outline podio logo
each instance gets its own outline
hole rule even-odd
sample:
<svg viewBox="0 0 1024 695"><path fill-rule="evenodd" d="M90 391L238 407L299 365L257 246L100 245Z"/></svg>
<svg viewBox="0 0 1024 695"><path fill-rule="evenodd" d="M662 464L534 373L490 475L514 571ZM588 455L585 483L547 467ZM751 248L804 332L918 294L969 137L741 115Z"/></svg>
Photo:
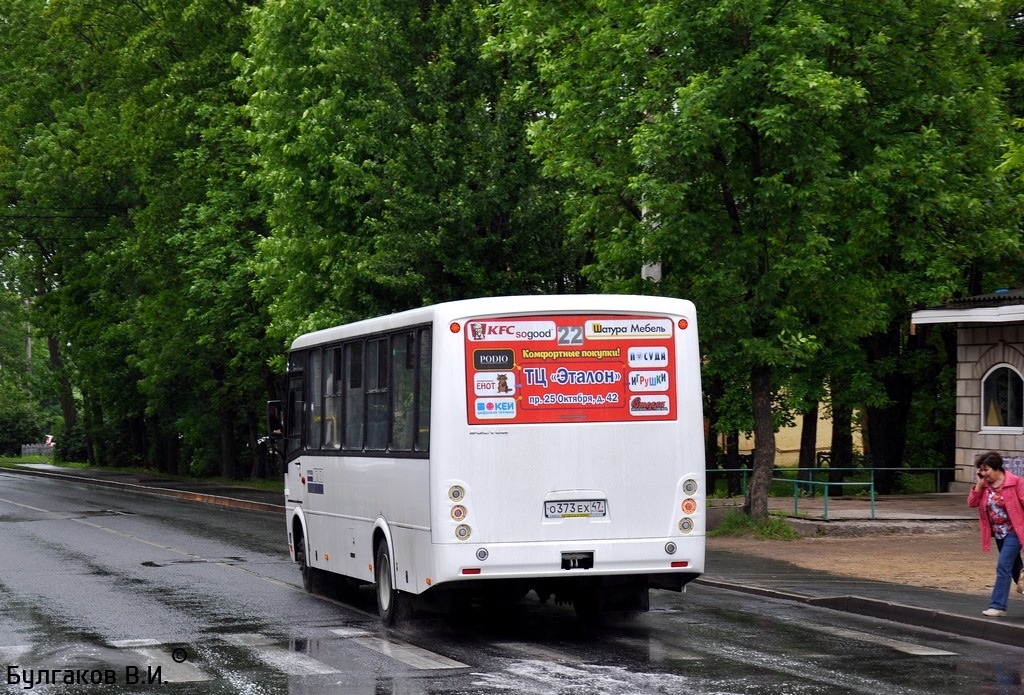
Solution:
<svg viewBox="0 0 1024 695"><path fill-rule="evenodd" d="M473 362L474 368L478 371L488 371L509 370L513 368L515 363L515 357L512 349L479 349L473 351Z"/></svg>

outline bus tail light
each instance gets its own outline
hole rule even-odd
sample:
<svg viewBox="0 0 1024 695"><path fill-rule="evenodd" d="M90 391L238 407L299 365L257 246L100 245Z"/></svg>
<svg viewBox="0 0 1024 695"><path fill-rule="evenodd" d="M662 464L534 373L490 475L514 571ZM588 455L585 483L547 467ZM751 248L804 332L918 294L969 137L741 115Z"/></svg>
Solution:
<svg viewBox="0 0 1024 695"><path fill-rule="evenodd" d="M463 568L460 572L464 575L476 575L481 574L481 568Z"/></svg>
<svg viewBox="0 0 1024 695"><path fill-rule="evenodd" d="M680 521L678 526L681 533L690 533L693 529L694 524L692 519L689 518L685 518Z"/></svg>
<svg viewBox="0 0 1024 695"><path fill-rule="evenodd" d="M688 567L688 561L674 561L670 564L672 568L684 568Z"/></svg>
<svg viewBox="0 0 1024 695"><path fill-rule="evenodd" d="M461 524L455 528L455 535L457 539L462 540L466 540L470 537L471 533L471 528L465 524Z"/></svg>

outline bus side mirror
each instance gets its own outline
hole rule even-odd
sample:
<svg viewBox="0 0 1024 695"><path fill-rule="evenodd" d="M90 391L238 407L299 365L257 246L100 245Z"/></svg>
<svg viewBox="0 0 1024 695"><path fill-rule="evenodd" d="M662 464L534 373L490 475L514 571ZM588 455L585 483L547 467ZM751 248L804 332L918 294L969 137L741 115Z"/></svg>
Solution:
<svg viewBox="0 0 1024 695"><path fill-rule="evenodd" d="M273 440L278 440L283 439L285 435L283 418L282 413L282 402L279 400L273 400L267 402L267 429L269 437Z"/></svg>

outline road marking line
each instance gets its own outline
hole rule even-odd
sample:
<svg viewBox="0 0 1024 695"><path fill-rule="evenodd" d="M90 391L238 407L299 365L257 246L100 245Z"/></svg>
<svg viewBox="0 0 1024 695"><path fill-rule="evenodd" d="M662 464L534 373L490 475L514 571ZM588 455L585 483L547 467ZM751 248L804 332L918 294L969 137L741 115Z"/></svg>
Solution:
<svg viewBox="0 0 1024 695"><path fill-rule="evenodd" d="M302 653L293 651L276 645L277 640L262 634L247 634L225 635L226 641L235 645L250 648L260 660L269 666L289 675L301 676L320 675L339 673L337 669Z"/></svg>
<svg viewBox="0 0 1024 695"><path fill-rule="evenodd" d="M128 640L119 640L108 642L111 646L137 653L146 659L145 666L154 666L160 669L162 682L167 683L197 682L213 680L214 676L201 668L186 661L178 662L169 651L170 646L153 639L132 639ZM189 652L186 650L181 653L188 656Z"/></svg>
<svg viewBox="0 0 1024 695"><path fill-rule="evenodd" d="M108 643L115 648L132 649L140 647L150 647L162 644L160 641L153 639L128 639L124 640L115 640Z"/></svg>
<svg viewBox="0 0 1024 695"><path fill-rule="evenodd" d="M0 647L0 661L5 665L13 664L20 660L21 657L32 651L32 645L13 645L9 646Z"/></svg>
<svg viewBox="0 0 1024 695"><path fill-rule="evenodd" d="M394 640L387 640L374 637L353 637L352 641L374 651L402 662L415 668L427 670L453 669L468 668L467 665L421 648Z"/></svg>
<svg viewBox="0 0 1024 695"><path fill-rule="evenodd" d="M812 626L816 630L837 636L880 645L914 656L956 656L958 653L933 648L909 642L905 642L863 632L839 628L833 628L825 626Z"/></svg>
<svg viewBox="0 0 1024 695"><path fill-rule="evenodd" d="M372 633L362 629L354 628L335 628L330 631L341 638L368 637L374 636Z"/></svg>

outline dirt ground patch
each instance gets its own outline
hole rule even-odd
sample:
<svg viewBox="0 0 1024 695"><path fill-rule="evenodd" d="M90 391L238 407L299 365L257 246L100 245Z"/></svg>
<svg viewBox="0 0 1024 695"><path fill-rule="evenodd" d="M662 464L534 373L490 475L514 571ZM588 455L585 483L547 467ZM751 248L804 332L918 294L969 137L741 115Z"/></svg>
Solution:
<svg viewBox="0 0 1024 695"><path fill-rule="evenodd" d="M888 534L846 537L813 537L794 540L762 540L740 537L708 538L707 543L709 549L743 553L787 561L797 566L852 577L911 585L984 596L989 595L994 580L997 555L993 552L983 554L978 529L940 533Z"/></svg>

